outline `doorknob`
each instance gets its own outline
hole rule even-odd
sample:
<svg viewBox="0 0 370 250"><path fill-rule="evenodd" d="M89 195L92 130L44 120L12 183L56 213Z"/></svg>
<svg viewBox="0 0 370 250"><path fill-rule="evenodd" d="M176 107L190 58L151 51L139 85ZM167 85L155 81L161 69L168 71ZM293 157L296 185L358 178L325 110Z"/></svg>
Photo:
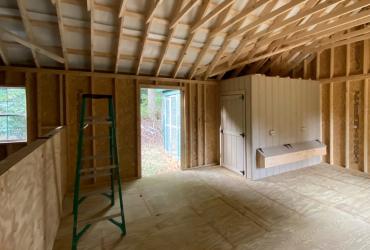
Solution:
<svg viewBox="0 0 370 250"><path fill-rule="evenodd" d="M245 137L245 133L241 133L240 136L242 136L244 138Z"/></svg>

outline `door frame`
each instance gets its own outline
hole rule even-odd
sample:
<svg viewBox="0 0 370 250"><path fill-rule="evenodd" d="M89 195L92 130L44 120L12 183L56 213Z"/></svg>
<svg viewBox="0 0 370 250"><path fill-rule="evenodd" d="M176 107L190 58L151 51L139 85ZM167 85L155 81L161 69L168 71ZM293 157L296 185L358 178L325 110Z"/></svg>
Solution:
<svg viewBox="0 0 370 250"><path fill-rule="evenodd" d="M186 102L185 93L185 86L161 85L157 85L159 84L154 85L141 83L138 80L136 83L136 104L137 126L137 174L138 178L142 178L142 172L141 149L141 107L140 103L141 99L141 89L159 89L180 90L180 104L181 134L180 138L181 142L180 141L181 146L180 147L181 153L180 166L180 170L186 169L186 127L185 129L186 124L185 109L186 105L185 100Z"/></svg>
<svg viewBox="0 0 370 250"><path fill-rule="evenodd" d="M243 127L245 136L243 141L244 143L244 170L243 168L245 178L248 178L247 173L247 167L248 169L247 162L248 153L247 150L247 136L249 136L247 133L247 119L246 115L247 103L247 94L246 90L237 90L235 91L227 91L220 93L220 129L219 133L220 149L219 147L220 153L220 165L240 175L242 175L242 173L236 170L223 166L223 154L222 145L223 141L221 132L222 124L222 109L221 111L222 105L222 98L227 96L238 95L243 95L244 97L244 103L243 107L244 111L244 122Z"/></svg>

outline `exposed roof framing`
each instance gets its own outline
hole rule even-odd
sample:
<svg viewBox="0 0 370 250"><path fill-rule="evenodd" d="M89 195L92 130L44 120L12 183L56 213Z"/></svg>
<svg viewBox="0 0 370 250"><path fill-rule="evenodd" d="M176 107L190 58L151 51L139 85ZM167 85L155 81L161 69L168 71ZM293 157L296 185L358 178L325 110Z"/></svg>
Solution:
<svg viewBox="0 0 370 250"><path fill-rule="evenodd" d="M3 48L4 48L3 44L0 40L0 56L3 61L5 65L9 65L9 61L8 61L7 57Z"/></svg>
<svg viewBox="0 0 370 250"><path fill-rule="evenodd" d="M58 24L60 39L62 50L63 56L65 60L65 69L68 70L69 66L68 61L67 46L66 48L65 34L63 18L63 16L61 12L60 0L52 0L52 2L55 6L57 14Z"/></svg>
<svg viewBox="0 0 370 250"><path fill-rule="evenodd" d="M367 38L370 33L370 29L367 25L370 21L370 0L364 0L184 0L84 0L17 0L17 5L11 0L3 0L0 4L0 50L1 61L7 65L24 65L53 68L80 69L140 75L162 76L178 78L199 78L222 77L229 71L233 71L233 75L244 73L267 72L272 71L285 75L302 62L321 50L336 45ZM22 47L28 47L32 52L27 56ZM53 60L45 60L45 56Z"/></svg>
<svg viewBox="0 0 370 250"><path fill-rule="evenodd" d="M24 0L17 0L17 3L18 7L23 23L27 38L29 39L32 44L34 41L34 37L32 29L28 16L26 8L24 4ZM39 61L38 60L37 55L34 49L32 48L30 48L31 50L35 65L37 66L35 67L40 67Z"/></svg>

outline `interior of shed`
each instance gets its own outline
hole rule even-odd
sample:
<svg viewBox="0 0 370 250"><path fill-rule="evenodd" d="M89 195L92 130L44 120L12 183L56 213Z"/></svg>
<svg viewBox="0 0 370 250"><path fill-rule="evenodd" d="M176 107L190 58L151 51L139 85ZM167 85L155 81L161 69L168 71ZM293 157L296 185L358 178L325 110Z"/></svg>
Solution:
<svg viewBox="0 0 370 250"><path fill-rule="evenodd" d="M53 0L1 0L0 8L0 248L7 250L30 249L358 249L370 249L369 132L369 78L370 0Z"/></svg>

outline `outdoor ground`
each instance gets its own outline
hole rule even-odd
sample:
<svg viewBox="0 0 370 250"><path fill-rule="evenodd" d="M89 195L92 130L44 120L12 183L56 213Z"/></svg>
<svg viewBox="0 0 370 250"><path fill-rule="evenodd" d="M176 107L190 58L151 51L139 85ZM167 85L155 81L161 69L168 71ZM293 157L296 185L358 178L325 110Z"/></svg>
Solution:
<svg viewBox="0 0 370 250"><path fill-rule="evenodd" d="M154 120L147 118L149 119L141 119L141 137L142 167L142 176L149 176L172 171L178 170L180 167L178 162L170 156L168 154L164 149L163 142L163 136L161 130L161 125L160 120Z"/></svg>

